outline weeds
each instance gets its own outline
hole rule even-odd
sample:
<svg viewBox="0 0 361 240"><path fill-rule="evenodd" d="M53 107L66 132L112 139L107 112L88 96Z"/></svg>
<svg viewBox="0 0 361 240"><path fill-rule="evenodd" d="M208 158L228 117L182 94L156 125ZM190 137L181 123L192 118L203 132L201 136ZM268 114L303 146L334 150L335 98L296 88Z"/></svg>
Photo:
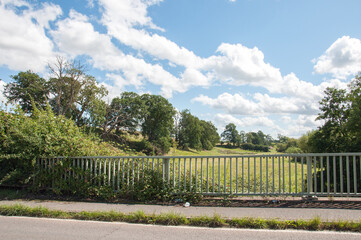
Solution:
<svg viewBox="0 0 361 240"><path fill-rule="evenodd" d="M175 213L163 213L158 215L154 214L146 214L142 211L126 214L114 211L106 212L69 212L56 210L52 210L42 207L31 208L18 204L10 206L6 205L0 205L0 215L7 216L20 216L37 217L86 220L101 221L139 223L148 224L197 226L217 228L220 227L243 228L260 229L276 229L280 230L289 229L293 229L317 231L323 230L336 231L340 231L361 232L361 222L343 221L324 222L318 217L311 220L286 220L272 219L250 218L240 218L226 219L216 214L212 217L208 216L202 216L186 218L185 216Z"/></svg>

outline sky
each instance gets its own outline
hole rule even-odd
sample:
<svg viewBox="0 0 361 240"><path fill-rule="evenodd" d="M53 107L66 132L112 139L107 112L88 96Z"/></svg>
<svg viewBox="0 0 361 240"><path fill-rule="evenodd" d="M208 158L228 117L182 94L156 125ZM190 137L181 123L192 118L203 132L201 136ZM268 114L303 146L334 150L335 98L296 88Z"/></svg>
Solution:
<svg viewBox="0 0 361 240"><path fill-rule="evenodd" d="M235 123L239 132L262 131L276 138L280 134L292 137L298 137L320 126L322 122L316 121L320 102L327 87L346 88L348 84L361 69L361 1L357 0L211 0L61 0L46 1L40 0L0 0L0 80L0 101L6 101L2 93L5 84L12 81L10 76L22 71L30 70L44 77L49 76L48 63L54 62L57 56L80 60L88 65L88 74L93 76L110 91L106 101L110 101L124 91L133 91L139 94L148 93L161 95L169 100L178 111L189 109L191 113L201 119L213 122L220 133L228 123Z"/></svg>

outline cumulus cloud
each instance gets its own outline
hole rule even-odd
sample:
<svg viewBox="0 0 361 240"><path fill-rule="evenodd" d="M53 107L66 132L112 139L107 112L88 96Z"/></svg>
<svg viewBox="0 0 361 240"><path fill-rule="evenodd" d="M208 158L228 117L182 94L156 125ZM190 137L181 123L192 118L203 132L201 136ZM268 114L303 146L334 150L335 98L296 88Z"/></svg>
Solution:
<svg viewBox="0 0 361 240"><path fill-rule="evenodd" d="M314 68L315 72L321 74L330 73L337 78L344 79L351 75L357 74L361 69L361 43L360 39L354 38L349 37L351 36L343 36L335 41L326 51L325 53L318 58L314 60L315 64Z"/></svg>
<svg viewBox="0 0 361 240"><path fill-rule="evenodd" d="M278 132L284 135L292 137L296 137L296 138L310 131L314 130L321 125L321 121L315 121L317 115L298 115L294 120L290 117L285 116L283 119L284 121L284 125L282 128L278 128L281 130Z"/></svg>
<svg viewBox="0 0 361 240"><path fill-rule="evenodd" d="M282 77L280 71L269 64L264 62L264 54L257 47L251 48L246 47L241 44L229 44L223 43L218 47L217 51L221 55L212 56L205 60L204 60L202 68L203 69L211 71L215 74L215 77L228 84L238 86L248 84L254 86L261 86L269 88L282 81Z"/></svg>
<svg viewBox="0 0 361 240"><path fill-rule="evenodd" d="M215 98L211 98L207 96L201 95L191 100L210 106L215 109L219 109L224 111L230 114L243 115L254 115L277 114L282 114L286 113L295 114L314 114L318 112L318 101L314 102L313 100L301 98L277 97L272 97L267 94L255 93L253 96L253 101L239 94L234 94L224 93Z"/></svg>
<svg viewBox="0 0 361 240"><path fill-rule="evenodd" d="M13 70L22 70L31 69L34 71L44 71L47 64L54 55L53 48L54 46L51 40L46 36L45 29L49 27L49 22L54 20L63 13L59 6L52 4L44 3L39 8L35 9L29 4L24 1L0 1L0 30L1 34L0 43L0 66L4 65ZM19 10L18 7L20 7L25 10Z"/></svg>
<svg viewBox="0 0 361 240"><path fill-rule="evenodd" d="M224 126L230 123L233 123L240 128L251 127L268 127L272 128L276 127L276 126L272 120L266 117L249 117L237 118L232 115L228 114L216 114L215 117L215 121L219 124L223 126Z"/></svg>
<svg viewBox="0 0 361 240"><path fill-rule="evenodd" d="M192 100L192 101L197 102L199 102L205 105L208 105L213 108L218 109L224 110L228 113L230 114L249 115L253 115L263 113L263 110L254 102L247 99L239 94L235 94L233 95L228 93L224 93L220 95L217 98L213 99L207 96L201 95L193 99Z"/></svg>

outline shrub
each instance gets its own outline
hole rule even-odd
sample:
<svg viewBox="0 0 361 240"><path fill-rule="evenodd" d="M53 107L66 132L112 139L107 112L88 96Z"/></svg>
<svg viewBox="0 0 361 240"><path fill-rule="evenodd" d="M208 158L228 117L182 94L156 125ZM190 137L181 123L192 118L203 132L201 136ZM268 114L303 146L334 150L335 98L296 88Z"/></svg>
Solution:
<svg viewBox="0 0 361 240"><path fill-rule="evenodd" d="M0 111L0 184L25 184L29 183L36 159L44 156L48 157L61 156L83 156L106 155L110 156L119 155L124 155L124 153L118 149L113 147L109 144L102 142L98 139L85 134L73 121L62 116L56 116L48 106L46 109L39 109L35 108L30 116L26 115L22 110L17 109L12 113Z"/></svg>

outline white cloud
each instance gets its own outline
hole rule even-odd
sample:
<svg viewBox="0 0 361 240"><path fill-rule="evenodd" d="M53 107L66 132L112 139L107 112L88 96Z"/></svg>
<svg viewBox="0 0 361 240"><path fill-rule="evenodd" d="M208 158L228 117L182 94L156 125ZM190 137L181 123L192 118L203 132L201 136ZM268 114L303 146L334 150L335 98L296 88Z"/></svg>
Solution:
<svg viewBox="0 0 361 240"><path fill-rule="evenodd" d="M276 127L273 121L270 119L266 117L249 117L237 118L231 115L227 114L216 114L215 117L215 121L219 124L223 126L224 126L230 123L233 123L240 128L250 127L254 128L261 127L267 127L274 128Z"/></svg>
<svg viewBox="0 0 361 240"><path fill-rule="evenodd" d="M212 107L212 108L224 110L230 114L249 115L262 114L263 110L254 102L249 100L242 96L238 94L234 94L234 95L228 93L224 93L220 95L215 99L213 99L207 96L201 95L200 96L193 99L191 100L194 101L199 102L205 105L208 105Z"/></svg>
<svg viewBox="0 0 361 240"><path fill-rule="evenodd" d="M201 86L208 86L211 78L203 74L199 71L195 69L189 68L182 73L180 79L168 72L159 64L151 64L142 59L129 55L125 54L111 42L111 38L109 35L97 33L87 17L73 10L69 14L69 18L57 22L57 29L50 32L59 49L74 57L78 55L86 55L90 56L94 67L104 70L113 71L113 73L108 73L108 78L112 80L119 86L133 85L139 88L148 81L161 87L161 94L166 97L171 97L174 92L183 92L187 91L189 87L196 85Z"/></svg>
<svg viewBox="0 0 361 240"><path fill-rule="evenodd" d="M312 130L314 130L321 125L321 122L315 120L317 116L318 115L298 115L296 119L292 119L287 117L284 118L285 122L285 125L281 128L279 133L286 136L293 137L297 138L306 133Z"/></svg>
<svg viewBox="0 0 361 240"><path fill-rule="evenodd" d="M347 36L343 36L335 41L326 51L325 53L314 61L316 62L314 68L315 72L321 74L330 73L337 78L344 79L351 75L357 74L361 69L361 43L360 39L354 38Z"/></svg>
<svg viewBox="0 0 361 240"><path fill-rule="evenodd" d="M151 5L159 3L161 1L152 1L130 0L121 1L107 0L101 0L100 2L104 8L104 13L102 19L103 24L107 27L109 34L114 37L122 43L138 50L143 51L159 59L165 59L175 64L191 68L197 68L201 63L202 59L194 54L192 51L180 46L166 38L157 34L152 34L147 31L147 27L165 31L155 25L147 14L147 8Z"/></svg>
<svg viewBox="0 0 361 240"><path fill-rule="evenodd" d="M211 71L215 74L215 78L219 79L227 84L239 86L248 84L254 86L260 86L265 87L268 89L273 89L274 85L282 82L282 77L279 69L272 67L269 63L265 63L262 51L255 47L251 49L239 44L230 44L222 43L216 51L222 55L212 56L205 60L201 69Z"/></svg>
<svg viewBox="0 0 361 240"><path fill-rule="evenodd" d="M0 43L0 66L4 65L13 70L25 70L30 69L34 71L44 71L47 64L54 56L53 49L53 43L46 35L44 28L48 28L49 21L54 21L62 12L59 6L45 3L39 8L35 10L31 5L23 1L2 1L0 4L0 30L1 34ZM16 13L16 7L23 7L26 9L18 13Z"/></svg>
<svg viewBox="0 0 361 240"><path fill-rule="evenodd" d="M3 93L5 86L5 82L1 80L0 81L0 105L1 107L1 103L5 103L7 100L4 95Z"/></svg>
<svg viewBox="0 0 361 240"><path fill-rule="evenodd" d="M201 95L193 99L192 100L209 106L216 109L220 109L230 114L241 115L253 115L276 114L292 113L303 114L314 114L318 112L318 101L315 102L311 99L303 98L277 97L272 97L267 94L255 93L252 100L238 94L233 95L228 93L224 93L213 99L207 96Z"/></svg>

